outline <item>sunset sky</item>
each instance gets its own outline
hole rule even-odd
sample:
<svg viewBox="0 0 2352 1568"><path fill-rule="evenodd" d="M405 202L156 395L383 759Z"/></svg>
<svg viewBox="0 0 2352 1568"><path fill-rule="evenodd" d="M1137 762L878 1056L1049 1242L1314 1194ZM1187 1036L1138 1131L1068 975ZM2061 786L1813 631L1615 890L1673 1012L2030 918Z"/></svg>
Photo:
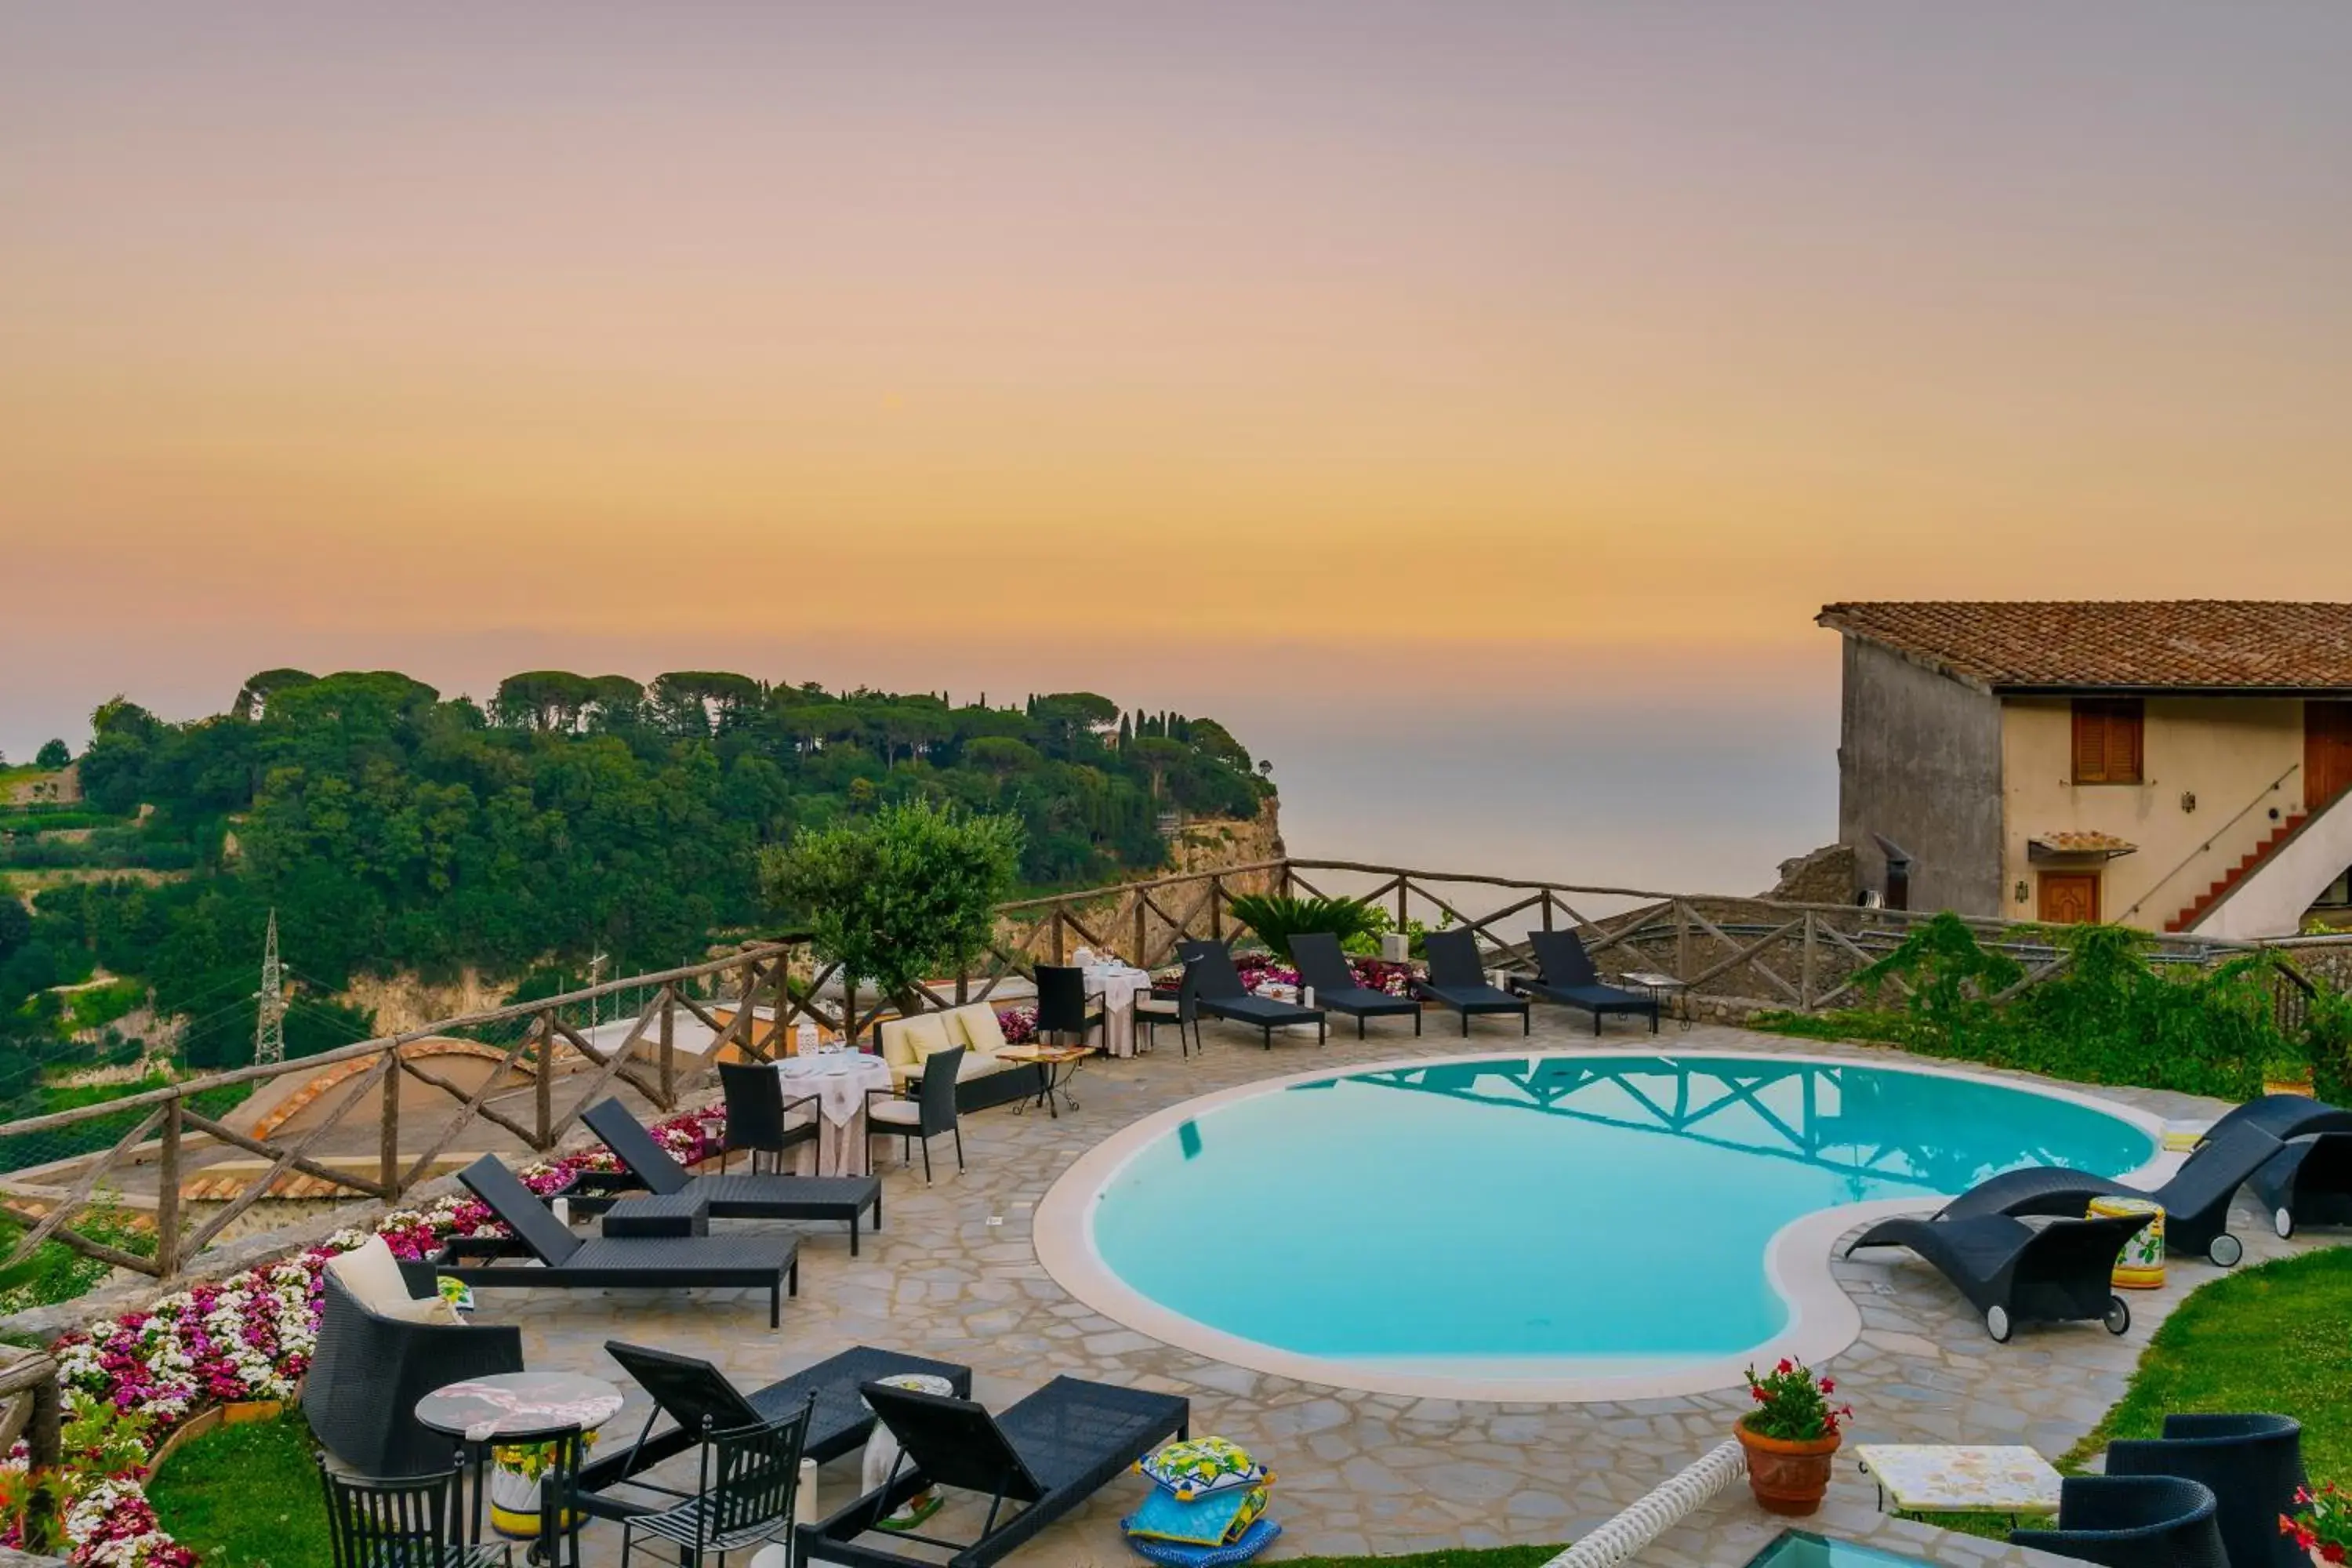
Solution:
<svg viewBox="0 0 2352 1568"><path fill-rule="evenodd" d="M1278 759L1287 723L1366 726L1454 694L1485 712L1600 700L1655 712L1788 713L1811 749L1833 714L1834 640L1809 622L1827 598L2352 594L2352 6L2327 4L1551 5L134 6L79 3L0 9L0 751L17 758L121 689L176 717L216 710L254 667L398 666L456 690L536 663L636 672L719 663L767 677L1005 691L1085 684L1136 702L1241 713Z"/></svg>

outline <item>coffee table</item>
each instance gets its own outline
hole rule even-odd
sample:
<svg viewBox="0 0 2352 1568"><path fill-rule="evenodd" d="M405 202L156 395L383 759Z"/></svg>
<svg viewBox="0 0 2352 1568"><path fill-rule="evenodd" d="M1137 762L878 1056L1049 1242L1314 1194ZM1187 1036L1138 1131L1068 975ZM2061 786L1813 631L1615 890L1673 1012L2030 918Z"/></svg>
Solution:
<svg viewBox="0 0 2352 1568"><path fill-rule="evenodd" d="M1049 1115L1058 1120L1058 1109L1061 1104L1075 1111L1080 1107L1066 1087L1086 1058L1093 1053L1093 1047L1083 1046L1017 1046L1000 1049L996 1054L1002 1059L1032 1062L1040 1067L1043 1086L1035 1104L1049 1110ZM1026 1106L1015 1106L1016 1114Z"/></svg>
<svg viewBox="0 0 2352 1568"><path fill-rule="evenodd" d="M2058 1510L2062 1477L2036 1449L2021 1445L1982 1446L1863 1444L1853 1450L1861 1469L1877 1483L1882 1509L1890 1503L1896 1512L1919 1514L1983 1512L2009 1514L2013 1521L2020 1514L2053 1514Z"/></svg>

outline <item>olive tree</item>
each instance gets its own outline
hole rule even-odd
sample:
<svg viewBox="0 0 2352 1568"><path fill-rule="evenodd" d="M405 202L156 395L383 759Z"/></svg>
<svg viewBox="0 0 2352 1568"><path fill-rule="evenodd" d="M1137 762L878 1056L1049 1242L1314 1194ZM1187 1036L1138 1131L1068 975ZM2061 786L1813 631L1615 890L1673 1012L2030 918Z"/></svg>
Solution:
<svg viewBox="0 0 2352 1568"><path fill-rule="evenodd" d="M820 958L841 965L849 983L871 982L903 1008L915 1004L917 984L929 976L966 968L986 952L992 932L995 907L1012 889L1024 842L1019 819L1002 815L971 815L920 799L886 805L874 815L804 832L788 845L761 851L759 869L762 891L778 912L809 930Z"/></svg>

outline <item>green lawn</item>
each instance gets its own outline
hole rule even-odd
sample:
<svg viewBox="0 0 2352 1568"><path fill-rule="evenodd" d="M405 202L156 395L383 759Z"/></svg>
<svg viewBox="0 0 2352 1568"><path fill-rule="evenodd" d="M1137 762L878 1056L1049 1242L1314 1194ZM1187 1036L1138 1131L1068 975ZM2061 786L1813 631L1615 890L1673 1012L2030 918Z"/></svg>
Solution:
<svg viewBox="0 0 2352 1568"><path fill-rule="evenodd" d="M2336 1247L2235 1272L2199 1289L2161 1325L2124 1396L2095 1431L2059 1462L2062 1469L2078 1468L2113 1439L2158 1436L2167 1412L2259 1412L2289 1415L2301 1422L2305 1465L2315 1482L2352 1483L2352 1247Z"/></svg>
<svg viewBox="0 0 2352 1568"><path fill-rule="evenodd" d="M160 1522L178 1542L194 1550L206 1568L312 1568L333 1560L326 1513L306 1422L296 1413L273 1420L224 1426L186 1444L168 1461L148 1491Z"/></svg>

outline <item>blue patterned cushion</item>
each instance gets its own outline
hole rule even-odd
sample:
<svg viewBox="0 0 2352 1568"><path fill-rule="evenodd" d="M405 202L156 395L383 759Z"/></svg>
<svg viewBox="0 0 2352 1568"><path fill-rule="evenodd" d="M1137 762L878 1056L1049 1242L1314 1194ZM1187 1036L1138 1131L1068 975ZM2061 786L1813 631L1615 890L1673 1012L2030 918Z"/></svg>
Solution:
<svg viewBox="0 0 2352 1568"><path fill-rule="evenodd" d="M1264 1512L1267 1498L1265 1487L1229 1488L1193 1501L1184 1501L1164 1490L1154 1489L1139 1509L1121 1522L1128 1535L1186 1544L1220 1545L1235 1539Z"/></svg>
<svg viewBox="0 0 2352 1568"><path fill-rule="evenodd" d="M1229 1544L1214 1546L1191 1545L1130 1537L1129 1544L1140 1556L1172 1568L1219 1568L1248 1561L1281 1534L1281 1527L1271 1519L1259 1518L1240 1538Z"/></svg>

